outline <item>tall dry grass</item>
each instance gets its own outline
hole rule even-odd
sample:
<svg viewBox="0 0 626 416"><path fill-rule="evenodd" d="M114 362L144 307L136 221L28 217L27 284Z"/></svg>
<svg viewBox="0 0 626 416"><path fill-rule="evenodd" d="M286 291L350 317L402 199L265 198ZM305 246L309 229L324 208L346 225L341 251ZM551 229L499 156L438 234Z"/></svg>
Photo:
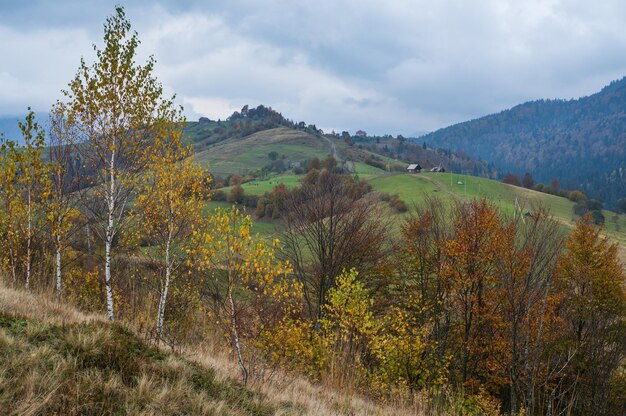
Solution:
<svg viewBox="0 0 626 416"><path fill-rule="evenodd" d="M256 371L246 388L234 382L239 376L237 365L217 344L187 347L176 354L146 345L121 325L108 323L104 315L86 314L46 293L35 295L0 284L0 354L5 358L0 365L0 406L2 414L29 415L53 413L66 414L265 414L288 415L411 415L437 414L425 409L421 400L413 400L413 404L401 403L379 404L356 393L352 387L324 383L314 384L302 377L275 370Z"/></svg>

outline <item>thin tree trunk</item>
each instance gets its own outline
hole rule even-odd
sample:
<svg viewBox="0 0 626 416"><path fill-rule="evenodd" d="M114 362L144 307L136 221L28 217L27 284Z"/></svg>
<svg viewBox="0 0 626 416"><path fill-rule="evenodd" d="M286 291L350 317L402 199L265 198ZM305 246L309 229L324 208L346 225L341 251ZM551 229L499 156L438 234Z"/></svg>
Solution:
<svg viewBox="0 0 626 416"><path fill-rule="evenodd" d="M62 267L61 244L61 239L60 235L57 235L55 240L56 274L56 291L58 296L62 295L61 294L62 288L62 270L61 265Z"/></svg>
<svg viewBox="0 0 626 416"><path fill-rule="evenodd" d="M171 233L170 231L166 245L165 262L166 267L165 270L165 279L162 290L157 314L157 325L156 330L158 339L162 338L164 322L166 302L171 278L171 270L172 266L170 260Z"/></svg>
<svg viewBox="0 0 626 416"><path fill-rule="evenodd" d="M114 232L114 221L115 199L115 173L114 168L115 164L115 151L113 151L111 155L109 170L110 177L108 201L108 218L106 231L105 252L105 278L107 309L108 318L112 321L115 320L112 288L111 269L111 251Z"/></svg>
<svg viewBox="0 0 626 416"><path fill-rule="evenodd" d="M26 265L26 280L25 285L26 289L30 289L31 267L31 252L32 230L32 207L31 192L29 188L28 193L28 203L27 214L28 218L27 233L27 242Z"/></svg>
<svg viewBox="0 0 626 416"><path fill-rule="evenodd" d="M510 368L510 405L511 413L517 414L518 407L517 400L517 366L518 362L517 351L517 317L513 317L512 334L512 358Z"/></svg>
<svg viewBox="0 0 626 416"><path fill-rule="evenodd" d="M232 287L229 287L228 295L230 306L231 312L231 321L232 341L237 355L238 363L242 373L243 384L246 385L248 377L248 371L245 365L242 355L241 347L239 338L236 320L236 312L235 305L232 292Z"/></svg>
<svg viewBox="0 0 626 416"><path fill-rule="evenodd" d="M109 236L109 232L107 232L107 238L105 244L105 284L106 290L107 312L109 320L113 321L115 319L114 314L113 296L112 292L111 269L111 239Z"/></svg>
<svg viewBox="0 0 626 416"><path fill-rule="evenodd" d="M10 247L9 251L11 267L12 275L14 284L18 284L17 283L16 262L14 253L12 247Z"/></svg>

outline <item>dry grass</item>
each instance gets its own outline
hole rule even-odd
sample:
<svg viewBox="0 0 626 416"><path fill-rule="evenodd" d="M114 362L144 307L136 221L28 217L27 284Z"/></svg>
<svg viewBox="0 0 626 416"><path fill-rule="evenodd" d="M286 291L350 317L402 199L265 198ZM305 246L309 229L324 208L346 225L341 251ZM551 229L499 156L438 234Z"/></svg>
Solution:
<svg viewBox="0 0 626 416"><path fill-rule="evenodd" d="M331 387L327 384L314 384L304 378L276 370L270 373L253 375L249 383L250 387L261 392L275 403L291 403L294 408L281 410L278 414L287 415L353 415L390 416L394 415L403 416L428 415L419 404L412 407L403 404L389 405L381 405L359 395L349 388ZM187 348L184 353L190 359L204 366L216 369L217 374L229 378L236 378L240 375L239 370L235 362L213 348Z"/></svg>
<svg viewBox="0 0 626 416"><path fill-rule="evenodd" d="M54 296L44 293L35 296L22 290L17 290L7 287L0 282L0 315L7 315L15 317L21 317L33 320L42 321L53 324L70 324L85 323L99 321L105 321L107 318L101 315L87 314L78 310L70 305L56 300Z"/></svg>
<svg viewBox="0 0 626 416"><path fill-rule="evenodd" d="M213 346L183 350L181 354L171 354L145 344L121 324L109 324L104 316L85 314L51 296L31 294L0 285L0 353L4 363L0 365L0 409L5 409L4 414L24 415L47 414L125 414L141 415L162 414L355 415L420 415L428 413L418 408L379 405L348 390L313 384L303 378L279 372L260 374L252 379L247 389L233 381L240 376L235 362Z"/></svg>

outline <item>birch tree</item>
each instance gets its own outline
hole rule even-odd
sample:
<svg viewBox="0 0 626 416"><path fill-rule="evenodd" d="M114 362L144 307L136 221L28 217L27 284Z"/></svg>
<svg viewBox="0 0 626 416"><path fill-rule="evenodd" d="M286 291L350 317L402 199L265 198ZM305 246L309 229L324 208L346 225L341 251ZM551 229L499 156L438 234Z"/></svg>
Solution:
<svg viewBox="0 0 626 416"><path fill-rule="evenodd" d="M192 241L192 234L198 225L206 197L206 180L203 170L190 158L192 150L181 142L181 132L182 118L178 115L172 115L171 119L181 120L179 122L171 121L168 129L171 133L166 137L156 139L149 157L148 172L143 178L135 210L142 231L152 246L144 252L154 260L162 265L158 287L159 300L156 318L156 336L162 339L168 293L179 267L184 264Z"/></svg>
<svg viewBox="0 0 626 416"><path fill-rule="evenodd" d="M25 270L25 287L29 290L32 274L33 250L33 242L36 233L40 232L45 219L45 210L43 205L50 193L50 184L48 166L42 159L42 155L45 145L45 135L43 129L35 120L34 112L30 110L24 122L19 122L18 124L23 136L24 144L23 148L18 152L19 170L17 177L21 195L20 205L24 212L25 223L21 226L26 228L23 233L26 249L23 261Z"/></svg>
<svg viewBox="0 0 626 416"><path fill-rule="evenodd" d="M55 288L57 295L61 295L63 282L62 271L64 266L63 254L69 242L69 238L77 228L77 219L81 216L77 206L78 198L70 194L79 187L80 169L76 164L80 164L80 159L75 160L74 155L78 153L74 141L78 134L76 127L72 125L61 115L56 115L54 107L50 120L50 131L48 139L48 155L50 163L51 183L51 190L48 204L47 221L50 236L54 250L54 264Z"/></svg>
<svg viewBox="0 0 626 416"><path fill-rule="evenodd" d="M2 248L1 259L1 265L3 270L8 270L14 284L17 283L18 258L20 249L18 225L20 221L19 200L19 189L17 185L18 159L18 153L15 142L2 137L2 141L0 145L0 203L1 211L0 218L2 235L1 233L0 246Z"/></svg>
<svg viewBox="0 0 626 416"><path fill-rule="evenodd" d="M62 114L68 121L79 129L79 137L84 141L81 152L88 169L93 171L92 187L84 193L85 208L92 218L94 235L104 244L104 257L103 262L107 312L110 320L115 320L112 267L116 240L129 224L128 209L136 190L137 181L145 167L150 144L166 133L164 118L172 115L173 99L163 99L163 86L152 76L155 60L151 55L143 66L135 62L139 40L136 32L131 32L131 25L122 7L117 7L115 14L107 19L104 25L104 48L99 50L94 44L97 60L90 66L82 59L75 78L69 83L69 89L63 91L63 99L56 104L57 114Z"/></svg>
<svg viewBox="0 0 626 416"><path fill-rule="evenodd" d="M288 276L292 272L289 263L279 261L276 257L276 251L280 241L274 240L270 245L254 239L250 232L252 224L250 217L242 215L235 206L231 210L217 210L215 214L211 215L202 230L196 233L194 238L198 240L198 251L194 253L197 266L207 274L207 291L211 301L209 306L216 319L228 337L241 372L243 383L247 382L250 369L249 350L245 340L257 340L264 328L271 327L267 319L276 310L284 309L284 303L289 303L293 293L298 292Z"/></svg>

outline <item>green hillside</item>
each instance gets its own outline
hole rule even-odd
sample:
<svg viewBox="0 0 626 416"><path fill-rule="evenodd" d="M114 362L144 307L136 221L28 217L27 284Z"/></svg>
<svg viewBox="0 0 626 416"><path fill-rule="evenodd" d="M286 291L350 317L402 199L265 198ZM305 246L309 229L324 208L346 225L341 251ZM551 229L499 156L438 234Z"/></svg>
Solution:
<svg viewBox="0 0 626 416"><path fill-rule="evenodd" d="M449 201L476 198L485 198L493 202L506 214L513 215L517 202L518 211L524 212L531 211L540 206L546 207L564 225L573 226L578 217L573 214L573 202L565 198L528 189L505 184L485 178L451 173L435 173L427 172L414 175L400 174L374 177L370 182L375 190L398 195L409 204L419 202L425 194L435 195ZM603 212L606 219L605 226L605 234L618 241L622 244L626 244L626 216L605 210Z"/></svg>
<svg viewBox="0 0 626 416"><path fill-rule="evenodd" d="M421 137L418 141L445 148L465 150L474 156L493 163L503 172L509 171L521 175L525 172L531 172L537 182L549 183L554 178L558 179L563 187L581 189L591 197L602 200L610 206L615 206L619 199L626 197L626 129L626 77L612 82L597 93L574 100L540 100L527 102L501 112L447 127Z"/></svg>
<svg viewBox="0 0 626 416"><path fill-rule="evenodd" d="M304 132L284 127L280 127L258 132L243 138L232 138L215 144L195 154L196 161L207 167L214 173L220 175L226 175L235 173L242 174L247 174L255 170L259 170L272 161L268 156L271 152L276 152L279 159L283 160L286 166L294 162L300 162L305 159L315 157L324 158L332 153L332 149L327 140Z"/></svg>
<svg viewBox="0 0 626 416"><path fill-rule="evenodd" d="M546 208L564 225L564 229L572 227L578 218L573 212L574 203L566 198L506 184L485 178L452 173L438 173L426 172L417 174L374 172L359 175L360 179L365 179L371 184L374 191L397 195L406 202L410 209L417 203L423 200L425 195L435 196L449 202L475 198L485 198L494 202L506 215L513 215L517 203L518 212L527 212L542 206ZM256 180L242 185L246 194L253 195L262 195L281 183L290 189L298 186L303 175L286 174L277 176L264 180ZM611 211L605 210L605 234L626 246L626 215L618 215ZM224 188L227 193L230 187Z"/></svg>

